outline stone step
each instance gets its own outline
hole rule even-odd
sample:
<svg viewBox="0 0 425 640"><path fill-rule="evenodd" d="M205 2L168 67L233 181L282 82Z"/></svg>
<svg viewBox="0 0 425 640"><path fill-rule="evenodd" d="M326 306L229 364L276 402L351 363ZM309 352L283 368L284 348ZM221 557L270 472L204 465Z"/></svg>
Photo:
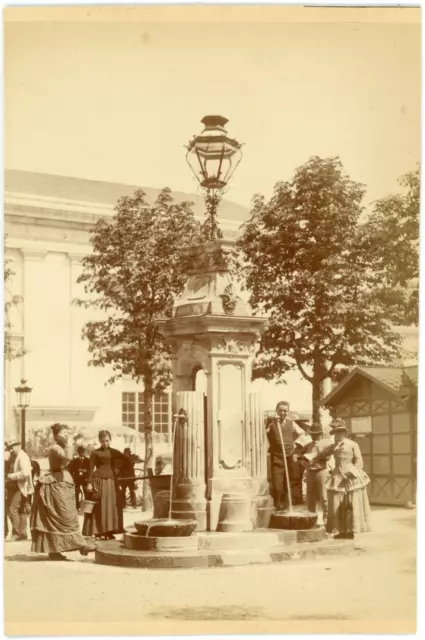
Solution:
<svg viewBox="0 0 425 640"><path fill-rule="evenodd" d="M292 560L310 559L319 556L326 555L347 554L354 551L354 541L329 539L324 541L305 543L298 543L291 545L280 545L266 549L239 549L215 551L207 550L172 552L142 551L127 549L117 541L110 541L101 543L95 553L95 563L104 565L151 569L179 569L239 566L254 564L260 564L277 563Z"/></svg>
<svg viewBox="0 0 425 640"><path fill-rule="evenodd" d="M265 549L281 545L289 546L298 543L310 543L319 542L325 539L326 535L323 527L319 527L309 530L294 531L277 529L266 529L243 533L205 532L200 532L195 535L186 537L146 537L139 535L134 527L128 527L124 539L124 546L128 549L133 550L162 552L163 551L185 551L194 550L219 551L247 549L252 550Z"/></svg>

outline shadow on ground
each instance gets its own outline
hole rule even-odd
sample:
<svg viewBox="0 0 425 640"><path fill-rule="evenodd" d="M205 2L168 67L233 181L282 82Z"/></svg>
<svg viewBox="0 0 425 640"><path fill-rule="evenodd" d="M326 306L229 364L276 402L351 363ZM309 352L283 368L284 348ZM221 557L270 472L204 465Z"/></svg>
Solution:
<svg viewBox="0 0 425 640"><path fill-rule="evenodd" d="M48 558L45 556L41 556L21 554L16 554L11 556L6 556L4 559L5 562L48 562Z"/></svg>
<svg viewBox="0 0 425 640"><path fill-rule="evenodd" d="M356 618L352 616L338 614L326 615L317 614L313 615L293 616L289 618L290 620L305 621L312 621L343 620L355 620Z"/></svg>
<svg viewBox="0 0 425 640"><path fill-rule="evenodd" d="M261 608L230 606L222 607L185 607L178 609L166 609L150 612L148 617L156 619L192 620L213 620L217 621L224 620L229 620L233 621L242 620L271 620L277 618L266 614ZM339 614L326 615L316 614L317 615L291 616L288 617L284 616L278 619L285 620L309 621L320 620L355 620L356 617Z"/></svg>
<svg viewBox="0 0 425 640"><path fill-rule="evenodd" d="M150 612L148 617L156 619L201 620L245 620L272 619L264 613L262 609L250 607L245 608L236 606L223 606L221 607L185 607L178 609L166 609Z"/></svg>
<svg viewBox="0 0 425 640"><path fill-rule="evenodd" d="M64 561L52 561L49 559L47 555L16 554L11 556L5 556L4 559L5 562L16 562L37 563L44 562L52 564L52 562L56 562L56 564L63 564ZM67 558L67 562L78 563L87 563L88 558Z"/></svg>

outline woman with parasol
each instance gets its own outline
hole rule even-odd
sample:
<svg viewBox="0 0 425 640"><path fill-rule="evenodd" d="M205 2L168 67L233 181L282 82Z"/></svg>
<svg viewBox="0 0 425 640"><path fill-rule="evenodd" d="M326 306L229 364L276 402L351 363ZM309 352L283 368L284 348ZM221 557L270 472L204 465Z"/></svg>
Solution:
<svg viewBox="0 0 425 640"><path fill-rule="evenodd" d="M326 529L329 534L336 534L335 537L353 539L355 533L370 531L370 507L368 498L367 489L370 479L363 469L363 461L359 445L347 437L348 432L345 421L340 418L332 420L330 434L334 436L335 443L322 451L315 457L316 462L322 458L326 458L330 453L334 455L335 467L331 472L327 483L328 501L328 515Z"/></svg>

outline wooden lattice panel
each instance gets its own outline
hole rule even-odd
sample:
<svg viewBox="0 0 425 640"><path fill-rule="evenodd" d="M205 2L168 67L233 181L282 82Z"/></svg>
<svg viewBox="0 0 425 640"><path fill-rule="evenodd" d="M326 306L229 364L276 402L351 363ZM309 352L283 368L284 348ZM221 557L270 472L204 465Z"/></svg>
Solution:
<svg viewBox="0 0 425 640"><path fill-rule="evenodd" d="M408 433L412 430L411 419L410 414L405 412L403 413L399 413L392 416L392 433Z"/></svg>
<svg viewBox="0 0 425 640"><path fill-rule="evenodd" d="M390 409L390 405L389 401L385 400L376 400L372 401L372 413L374 414L378 414L389 413Z"/></svg>
<svg viewBox="0 0 425 640"><path fill-rule="evenodd" d="M370 409L369 402L367 401L363 402L357 401L352 403L352 415L355 416L366 416L370 415Z"/></svg>
<svg viewBox="0 0 425 640"><path fill-rule="evenodd" d="M335 416L344 418L349 416L350 414L350 406L348 405L338 405L335 409Z"/></svg>
<svg viewBox="0 0 425 640"><path fill-rule="evenodd" d="M391 403L391 409L392 413L401 413L406 412L406 404L400 400L401 401L392 400Z"/></svg>
<svg viewBox="0 0 425 640"><path fill-rule="evenodd" d="M391 492L391 485L389 477L381 477L383 478L371 477L370 494L371 503L372 502L379 504L391 503L392 499Z"/></svg>
<svg viewBox="0 0 425 640"><path fill-rule="evenodd" d="M410 478L394 478L392 483L393 487L393 493L395 502L399 504L404 504L407 502L412 500L414 496L413 484Z"/></svg>

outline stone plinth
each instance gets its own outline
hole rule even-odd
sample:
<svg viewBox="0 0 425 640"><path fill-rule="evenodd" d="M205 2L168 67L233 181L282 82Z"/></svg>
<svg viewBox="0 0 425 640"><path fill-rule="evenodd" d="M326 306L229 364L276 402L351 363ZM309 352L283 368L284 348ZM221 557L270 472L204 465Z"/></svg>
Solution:
<svg viewBox="0 0 425 640"><path fill-rule="evenodd" d="M310 559L320 556L352 553L355 548L353 540L326 540L323 527L307 531L279 531L265 530L246 533L233 533L203 532L187 538L146 538L135 535L135 529L129 529L125 536L125 546L117 541L101 542L95 553L95 562L99 564L137 568L166 569L224 567L254 564L267 564L295 560Z"/></svg>
<svg viewBox="0 0 425 640"><path fill-rule="evenodd" d="M195 518L198 522L198 530L216 531L221 518L220 511L224 494L244 495L244 524L234 525L248 529L267 526L272 509L267 478L266 447L263 412L259 398L250 394L252 363L258 341L265 324L265 319L253 316L251 306L238 295L226 266L226 253L232 248L232 243L220 240L192 249L193 262L185 290L174 306L172 318L160 322L158 326L171 345L173 368L173 390L178 411L183 410L188 420L177 427L173 474L176 479L173 489L172 518ZM197 394L195 387L196 374L201 368L205 373L207 390L205 399ZM231 525L221 524L220 529Z"/></svg>

